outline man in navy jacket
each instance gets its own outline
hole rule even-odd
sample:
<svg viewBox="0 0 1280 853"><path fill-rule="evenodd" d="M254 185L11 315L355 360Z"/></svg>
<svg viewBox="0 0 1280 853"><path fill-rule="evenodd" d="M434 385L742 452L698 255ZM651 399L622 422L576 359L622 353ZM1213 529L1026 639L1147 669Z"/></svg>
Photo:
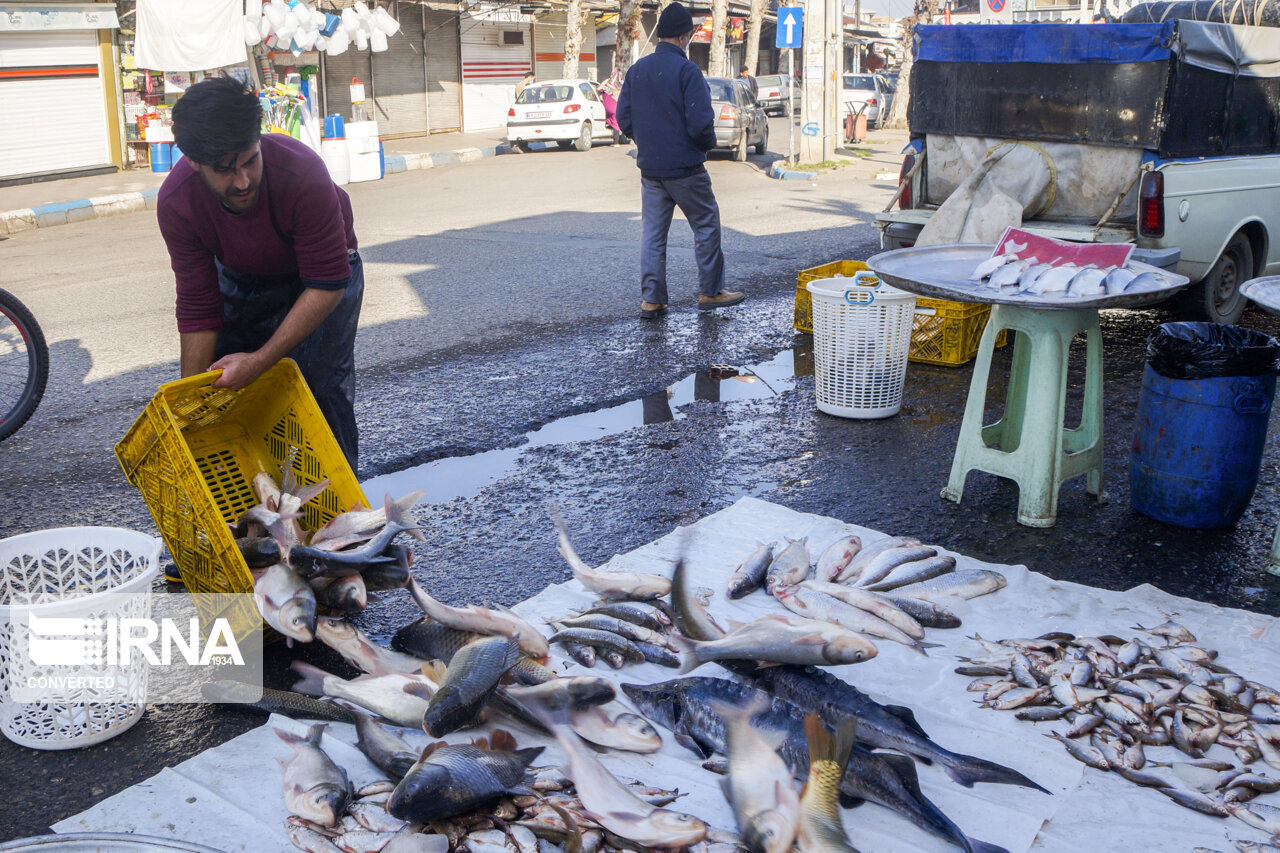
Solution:
<svg viewBox="0 0 1280 853"><path fill-rule="evenodd" d="M623 134L632 138L638 147L637 162L642 178L642 209L643 231L641 253L642 294L641 317L652 319L667 311L666 250L668 233L675 206L680 206L694 233L695 253L699 275L698 310L709 310L740 303L744 293L726 290L719 212L705 165L706 152L715 147L716 139L709 87L699 68L685 55L694 30L693 18L683 5L675 1L662 11L655 31L659 41L655 52L637 62L627 73L619 100L617 116Z"/></svg>

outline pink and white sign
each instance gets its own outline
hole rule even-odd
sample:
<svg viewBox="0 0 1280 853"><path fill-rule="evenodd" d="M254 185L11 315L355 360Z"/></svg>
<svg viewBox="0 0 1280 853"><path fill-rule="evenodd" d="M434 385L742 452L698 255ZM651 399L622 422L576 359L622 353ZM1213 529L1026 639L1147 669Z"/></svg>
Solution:
<svg viewBox="0 0 1280 853"><path fill-rule="evenodd" d="M1011 254L1022 260L1034 258L1039 262L1056 266L1071 264L1081 267L1092 266L1101 269L1125 266L1134 248L1133 244L1107 243L1080 243L1058 240L1034 234L1021 229L1010 227L1005 232L991 256Z"/></svg>

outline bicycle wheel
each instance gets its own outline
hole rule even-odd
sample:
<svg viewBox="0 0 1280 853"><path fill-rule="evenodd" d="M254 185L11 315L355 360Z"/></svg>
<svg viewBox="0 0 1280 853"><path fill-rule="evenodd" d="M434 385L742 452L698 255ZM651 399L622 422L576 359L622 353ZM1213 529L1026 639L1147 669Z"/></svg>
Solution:
<svg viewBox="0 0 1280 853"><path fill-rule="evenodd" d="M5 439L26 423L37 407L43 395L48 377L49 355L47 346L40 328L30 311L12 294L0 288L0 440Z"/></svg>

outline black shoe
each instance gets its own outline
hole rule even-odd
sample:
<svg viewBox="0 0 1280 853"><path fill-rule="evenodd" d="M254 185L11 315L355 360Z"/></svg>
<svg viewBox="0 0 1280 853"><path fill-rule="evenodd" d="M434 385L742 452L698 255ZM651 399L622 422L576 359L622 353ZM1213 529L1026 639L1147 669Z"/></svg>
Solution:
<svg viewBox="0 0 1280 853"><path fill-rule="evenodd" d="M182 583L182 579L180 571L174 563L170 562L165 565L163 572L164 580L171 583Z"/></svg>
<svg viewBox="0 0 1280 853"><path fill-rule="evenodd" d="M668 311L668 305L655 303L642 302L642 306L639 313L640 318L645 319L655 319ZM649 305L657 306L652 308L644 307Z"/></svg>

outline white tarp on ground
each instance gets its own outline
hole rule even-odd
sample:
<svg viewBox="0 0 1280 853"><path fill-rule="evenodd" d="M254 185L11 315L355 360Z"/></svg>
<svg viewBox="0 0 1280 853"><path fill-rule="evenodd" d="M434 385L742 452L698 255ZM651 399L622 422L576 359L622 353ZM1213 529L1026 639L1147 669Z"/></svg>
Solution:
<svg viewBox="0 0 1280 853"><path fill-rule="evenodd" d="M1085 769L1042 733L1057 723L1035 725L1016 720L1012 713L981 709L964 689L969 679L953 673L957 655L980 653L977 643L966 638L976 632L990 639L1034 635L1051 630L1132 636L1131 626L1158 624L1173 614L1206 645L1220 650L1219 662L1252 679L1280 685L1280 628L1274 618L1170 596L1147 584L1122 593L1053 581L1022 566L991 566L956 554L961 569L993 567L1007 574L1010 585L999 593L956 604L965 626L952 631L929 631L928 641L944 644L925 658L887 641L874 661L834 670L880 701L908 705L934 740L945 747L1003 763L1023 772L1055 793L1051 796L1016 787L980 784L967 790L949 781L939 768L919 767L923 792L971 836L1020 852L1067 853L1097 850L1233 850L1230 839L1262 840L1262 834L1235 819L1216 819L1183 809L1162 796L1112 775ZM228 851L287 850L280 773L271 759L291 751L271 733L271 725L302 732L306 724L275 717L271 723L155 776L54 827L55 831L127 831L193 840ZM722 595L727 574L762 540L807 536L815 553L843 533L856 532L869 542L882 534L747 497L688 528L687 558L698 584L716 588L711 610L720 619L746 619L780 609L761 592L733 603ZM664 749L650 757L612 752L603 759L615 774L689 792L679 807L726 829L733 821L716 779L664 731ZM844 813L852 843L865 853L954 850L881 807L869 804ZM573 581L549 588L515 609L528 619L551 618L588 604L592 599ZM609 570L669 571L683 533L679 531L608 562ZM352 727L333 723L323 745L359 785L378 776L355 748ZM662 681L675 677L674 671L646 664L614 672L603 667L594 672L620 682ZM708 664L693 674L720 677L725 671ZM518 739L527 744L535 736L513 726ZM556 658L556 671L582 669ZM556 760L557 751L548 749L545 763Z"/></svg>

